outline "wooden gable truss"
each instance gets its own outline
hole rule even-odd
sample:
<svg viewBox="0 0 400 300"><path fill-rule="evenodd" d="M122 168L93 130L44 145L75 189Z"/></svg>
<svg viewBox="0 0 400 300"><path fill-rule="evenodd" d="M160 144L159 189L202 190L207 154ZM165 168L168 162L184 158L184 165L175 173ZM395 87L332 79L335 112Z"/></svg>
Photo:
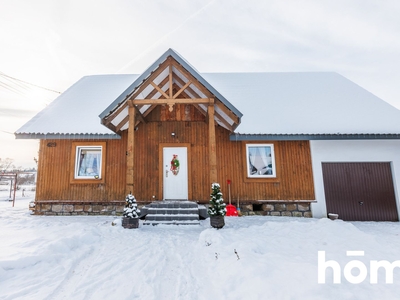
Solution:
<svg viewBox="0 0 400 300"><path fill-rule="evenodd" d="M217 166L216 151L215 128L217 124L232 132L240 124L240 118L212 93L192 74L188 71L177 61L172 56L168 56L162 63L127 96L125 100L118 105L115 109L102 119L102 123L113 131L119 133L128 129L127 162L127 173L126 192L132 192L134 185L133 179L134 171L134 134L136 126L141 122L146 123L146 117L159 105L166 106L171 113L175 106L179 104L186 104L193 105L201 114L205 116L205 120L208 124L209 148L210 183L217 181Z"/></svg>

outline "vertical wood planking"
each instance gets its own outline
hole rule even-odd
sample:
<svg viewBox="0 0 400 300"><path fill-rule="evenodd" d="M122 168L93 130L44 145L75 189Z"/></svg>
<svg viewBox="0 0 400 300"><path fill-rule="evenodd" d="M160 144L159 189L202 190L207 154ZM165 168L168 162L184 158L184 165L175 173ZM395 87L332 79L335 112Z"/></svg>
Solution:
<svg viewBox="0 0 400 300"><path fill-rule="evenodd" d="M205 203L209 201L211 188L210 184L209 125L205 122L205 116L191 105L177 104L174 108L174 113L168 112L168 107L158 106L146 117L147 124L140 123L135 133L134 150L134 171L133 176L135 189L134 193L138 201L151 201L153 195L158 199L162 199L159 164L159 143L177 144L186 143L190 144L191 181L192 199ZM275 152L277 167L277 178L273 180L252 181L245 176L246 161L245 142L229 141L230 132L219 126L215 126L215 142L217 173L217 180L221 185L224 196L228 200L227 179L232 179L231 193L234 204L238 198L242 201L269 200L315 200L312 174L309 141L265 141L257 143L273 143L275 147ZM105 184L70 184L70 166L72 142L78 140L40 140L38 186L36 196L38 200L69 200L92 201L97 200L108 201L125 199L127 170L126 165L126 153L128 145L128 132L124 131L120 140L93 140L107 142ZM47 147L47 142L57 142L57 147ZM177 112L181 117L176 117ZM170 135L174 132L175 136Z"/></svg>

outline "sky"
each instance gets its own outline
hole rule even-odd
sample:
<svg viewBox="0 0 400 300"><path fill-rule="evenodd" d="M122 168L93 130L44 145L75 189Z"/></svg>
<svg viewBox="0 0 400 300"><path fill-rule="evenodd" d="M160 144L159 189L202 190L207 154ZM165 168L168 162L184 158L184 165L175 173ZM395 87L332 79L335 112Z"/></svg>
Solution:
<svg viewBox="0 0 400 300"><path fill-rule="evenodd" d="M147 1L125 0L69 0L0 0L0 159L13 158L15 166L35 167L34 157L38 157L38 140L16 140L13 133L64 91L83 76L97 74L137 74L142 72L169 48L173 48L200 72L338 72L400 110L400 2L393 0L326 0L265 0L204 0L151 0Z"/></svg>

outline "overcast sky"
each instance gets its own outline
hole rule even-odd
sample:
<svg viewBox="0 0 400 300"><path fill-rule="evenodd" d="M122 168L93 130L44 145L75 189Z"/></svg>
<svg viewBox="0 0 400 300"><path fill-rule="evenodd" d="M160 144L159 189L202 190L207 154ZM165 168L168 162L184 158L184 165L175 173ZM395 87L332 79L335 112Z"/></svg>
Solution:
<svg viewBox="0 0 400 300"><path fill-rule="evenodd" d="M400 107L400 1L390 0L334 0L330 1L314 0L211 0L160 0L156 1L116 0L67 1L61 0L0 0L0 158L13 158L17 166L35 167L33 157L37 157L38 140L15 140L13 133L59 95L4 76L5 75L57 91L62 92L83 76L92 74L141 73L169 48L173 48L201 72L279 72L302 71L336 71L394 106Z"/></svg>

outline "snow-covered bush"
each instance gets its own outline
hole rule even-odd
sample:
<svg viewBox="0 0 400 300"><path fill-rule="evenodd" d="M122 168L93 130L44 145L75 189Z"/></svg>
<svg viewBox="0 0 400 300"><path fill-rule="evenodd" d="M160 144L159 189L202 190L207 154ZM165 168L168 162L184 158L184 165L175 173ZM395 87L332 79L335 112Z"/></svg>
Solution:
<svg viewBox="0 0 400 300"><path fill-rule="evenodd" d="M212 192L210 196L211 197L210 201L210 205L208 209L208 214L211 216L225 216L226 212L226 205L223 201L225 200L222 198L222 194L219 183L212 183Z"/></svg>
<svg viewBox="0 0 400 300"><path fill-rule="evenodd" d="M138 218L140 213L140 210L138 209L135 197L131 194L128 194L126 197L126 204L124 210L123 216L129 218Z"/></svg>

